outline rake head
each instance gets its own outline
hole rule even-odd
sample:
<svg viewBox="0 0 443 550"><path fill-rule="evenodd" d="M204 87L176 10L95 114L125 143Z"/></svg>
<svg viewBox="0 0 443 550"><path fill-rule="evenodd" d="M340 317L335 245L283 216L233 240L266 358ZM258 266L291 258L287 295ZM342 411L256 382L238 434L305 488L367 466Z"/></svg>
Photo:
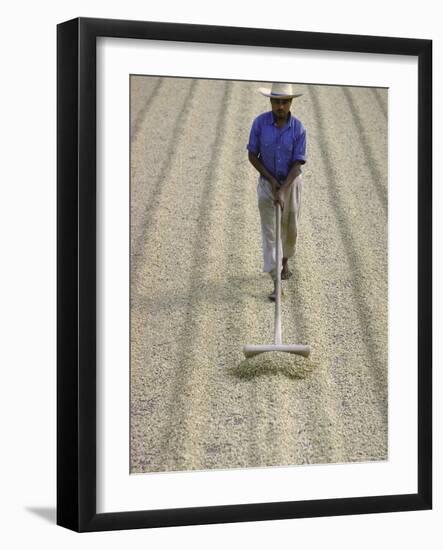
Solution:
<svg viewBox="0 0 443 550"><path fill-rule="evenodd" d="M309 356L311 350L309 346L305 345L293 344L271 344L267 345L245 345L243 348L244 355L248 358L262 353L269 352L284 352L288 353L301 355L305 357Z"/></svg>

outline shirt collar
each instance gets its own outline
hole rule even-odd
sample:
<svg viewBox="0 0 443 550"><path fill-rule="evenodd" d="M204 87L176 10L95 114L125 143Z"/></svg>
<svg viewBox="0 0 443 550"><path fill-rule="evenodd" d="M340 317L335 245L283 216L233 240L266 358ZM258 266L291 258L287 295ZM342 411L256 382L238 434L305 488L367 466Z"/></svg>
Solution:
<svg viewBox="0 0 443 550"><path fill-rule="evenodd" d="M288 116L289 114L288 119L286 123L283 127L284 128L287 126L292 126L294 121L294 117L292 115L291 111L289 111ZM273 112L271 110L270 112L270 124L275 124L276 118Z"/></svg>

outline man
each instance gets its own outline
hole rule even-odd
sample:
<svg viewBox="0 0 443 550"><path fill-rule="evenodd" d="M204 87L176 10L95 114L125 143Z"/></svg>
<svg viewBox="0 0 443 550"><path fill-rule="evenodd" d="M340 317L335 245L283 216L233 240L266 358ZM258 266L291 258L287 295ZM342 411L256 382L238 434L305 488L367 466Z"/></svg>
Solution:
<svg viewBox="0 0 443 550"><path fill-rule="evenodd" d="M269 272L274 282L274 290L268 297L275 301L276 285L275 220L274 204L279 203L282 209L281 226L282 255L281 278L288 279L293 275L288 267L288 259L294 255L296 242L302 189L301 167L306 161L306 131L302 123L290 111L293 98L301 96L301 93L293 93L292 84L273 83L271 89L263 88L258 89L263 95L270 98L271 110L256 117L253 122L247 147L249 160L259 173L257 189L258 205L260 214L264 265L263 272Z"/></svg>

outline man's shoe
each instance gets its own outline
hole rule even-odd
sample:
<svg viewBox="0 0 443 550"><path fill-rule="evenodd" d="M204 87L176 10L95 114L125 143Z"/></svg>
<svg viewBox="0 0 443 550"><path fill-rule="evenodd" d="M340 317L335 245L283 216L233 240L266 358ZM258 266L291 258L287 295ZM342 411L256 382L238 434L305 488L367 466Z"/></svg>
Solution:
<svg viewBox="0 0 443 550"><path fill-rule="evenodd" d="M291 276L292 278L293 273L288 269L284 270L282 270L281 275L281 279L284 280L288 280Z"/></svg>

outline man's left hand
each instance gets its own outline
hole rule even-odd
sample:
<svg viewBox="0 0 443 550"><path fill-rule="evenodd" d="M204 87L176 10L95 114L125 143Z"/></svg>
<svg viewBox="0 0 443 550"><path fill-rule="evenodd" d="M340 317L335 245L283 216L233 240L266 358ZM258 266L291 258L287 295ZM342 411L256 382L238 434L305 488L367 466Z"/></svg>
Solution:
<svg viewBox="0 0 443 550"><path fill-rule="evenodd" d="M280 187L276 192L274 197L275 199L274 204L279 203L281 207L282 211L284 207L284 189Z"/></svg>

